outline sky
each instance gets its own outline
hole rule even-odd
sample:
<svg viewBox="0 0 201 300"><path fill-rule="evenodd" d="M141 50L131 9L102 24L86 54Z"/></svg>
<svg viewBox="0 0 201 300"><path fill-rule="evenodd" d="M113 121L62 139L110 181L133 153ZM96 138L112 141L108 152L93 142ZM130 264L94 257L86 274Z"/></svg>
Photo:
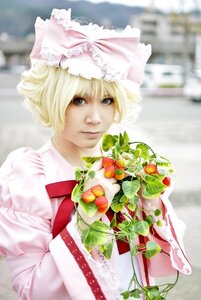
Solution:
<svg viewBox="0 0 201 300"><path fill-rule="evenodd" d="M201 9L201 0L86 0L94 3L107 2L129 5L130 6L139 6L148 7L152 5L155 8L160 9L167 12L174 11L178 12L179 11L186 11L195 7L195 6Z"/></svg>

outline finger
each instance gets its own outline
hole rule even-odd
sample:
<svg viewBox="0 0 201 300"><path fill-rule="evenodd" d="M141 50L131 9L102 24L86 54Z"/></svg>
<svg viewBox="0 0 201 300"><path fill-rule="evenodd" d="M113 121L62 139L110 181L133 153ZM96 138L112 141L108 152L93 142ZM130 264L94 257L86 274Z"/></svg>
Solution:
<svg viewBox="0 0 201 300"><path fill-rule="evenodd" d="M102 160L100 159L96 161L93 163L92 169L95 171L98 171L102 169Z"/></svg>
<svg viewBox="0 0 201 300"><path fill-rule="evenodd" d="M113 188L115 192L116 195L120 190L120 185L116 183L114 185L113 183Z"/></svg>
<svg viewBox="0 0 201 300"><path fill-rule="evenodd" d="M117 182L117 180L113 177L107 178L109 177L105 177L104 173L104 171L105 173L104 168L103 168L99 170L97 174L97 178L99 175L102 177L106 180L107 180L108 184L113 184Z"/></svg>

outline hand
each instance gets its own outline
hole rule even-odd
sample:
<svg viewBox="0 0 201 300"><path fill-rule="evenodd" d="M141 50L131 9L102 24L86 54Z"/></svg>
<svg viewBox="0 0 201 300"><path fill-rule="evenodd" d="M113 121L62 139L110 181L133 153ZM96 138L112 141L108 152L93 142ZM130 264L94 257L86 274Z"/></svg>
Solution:
<svg viewBox="0 0 201 300"><path fill-rule="evenodd" d="M108 207L109 207L116 193L118 193L120 189L120 185L117 182L115 178L106 178L104 175L104 168L102 168L102 160L98 160L93 164L93 168L92 168L95 172L95 176L93 179L89 178L85 183L83 191L86 191L94 186L99 185L101 185L105 192L105 197L107 198L108 202ZM84 213L83 209L79 206L78 207L78 211L81 216L86 223L90 224L94 222L95 220L99 220L102 216L104 214L97 212L94 216L90 218Z"/></svg>
<svg viewBox="0 0 201 300"><path fill-rule="evenodd" d="M108 200L110 206L112 200L117 192L119 192L120 188L119 184L117 184L117 180L114 178L106 178L104 175L104 168L102 168L102 160L98 160L93 164L93 168L92 168L95 172L95 176L93 179L89 178L86 182L84 186L84 191L85 191L91 188L96 185L101 185L103 188L105 192L105 195Z"/></svg>
<svg viewBox="0 0 201 300"><path fill-rule="evenodd" d="M148 213L149 215L150 211L155 211L153 210L160 209L164 214L164 206L160 198L161 197L151 199L143 197L142 195L142 191L141 188L138 192L138 194L142 202L142 205L144 210L147 215Z"/></svg>

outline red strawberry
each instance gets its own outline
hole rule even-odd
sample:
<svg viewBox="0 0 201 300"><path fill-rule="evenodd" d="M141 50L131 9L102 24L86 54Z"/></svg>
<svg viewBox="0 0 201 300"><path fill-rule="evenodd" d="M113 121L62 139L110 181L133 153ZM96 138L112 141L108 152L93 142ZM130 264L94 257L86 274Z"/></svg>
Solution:
<svg viewBox="0 0 201 300"><path fill-rule="evenodd" d="M106 213L108 209L108 205L104 205L106 206L102 206L98 208L98 212L102 214Z"/></svg>
<svg viewBox="0 0 201 300"><path fill-rule="evenodd" d="M106 178L110 178L114 177L115 172L115 168L114 165L109 166L105 167L104 175Z"/></svg>
<svg viewBox="0 0 201 300"><path fill-rule="evenodd" d="M114 160L114 165L115 165L117 169L124 169L124 168L119 162L115 161Z"/></svg>
<svg viewBox="0 0 201 300"><path fill-rule="evenodd" d="M108 201L106 197L104 196L99 196L101 197L97 197L95 200L95 202L94 202L97 207L99 213L105 213L107 211L108 207Z"/></svg>
<svg viewBox="0 0 201 300"><path fill-rule="evenodd" d="M113 159L107 157L103 157L102 160L102 167L105 168L105 167L112 166L114 162Z"/></svg>
<svg viewBox="0 0 201 300"><path fill-rule="evenodd" d="M103 187L101 185L97 185L93 187L92 186L91 190L93 194L97 197L102 196L105 194Z"/></svg>
<svg viewBox="0 0 201 300"><path fill-rule="evenodd" d="M149 163L145 165L144 170L147 174L158 174L157 165L152 163Z"/></svg>
<svg viewBox="0 0 201 300"><path fill-rule="evenodd" d="M162 180L163 184L165 184L168 188L171 184L171 178L166 176L163 180L163 182Z"/></svg>
<svg viewBox="0 0 201 300"><path fill-rule="evenodd" d="M83 192L82 196L82 200L86 203L88 203L93 202L96 198L96 197L93 192L89 189L90 190L86 190L88 191Z"/></svg>

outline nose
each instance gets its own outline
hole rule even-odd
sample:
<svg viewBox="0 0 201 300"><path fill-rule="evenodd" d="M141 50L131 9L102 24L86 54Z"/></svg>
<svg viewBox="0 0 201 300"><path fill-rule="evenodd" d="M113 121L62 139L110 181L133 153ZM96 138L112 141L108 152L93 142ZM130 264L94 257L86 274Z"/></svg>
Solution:
<svg viewBox="0 0 201 300"><path fill-rule="evenodd" d="M90 105L87 113L86 119L86 123L91 124L100 124L102 119L101 118L100 106L99 108L98 105Z"/></svg>

